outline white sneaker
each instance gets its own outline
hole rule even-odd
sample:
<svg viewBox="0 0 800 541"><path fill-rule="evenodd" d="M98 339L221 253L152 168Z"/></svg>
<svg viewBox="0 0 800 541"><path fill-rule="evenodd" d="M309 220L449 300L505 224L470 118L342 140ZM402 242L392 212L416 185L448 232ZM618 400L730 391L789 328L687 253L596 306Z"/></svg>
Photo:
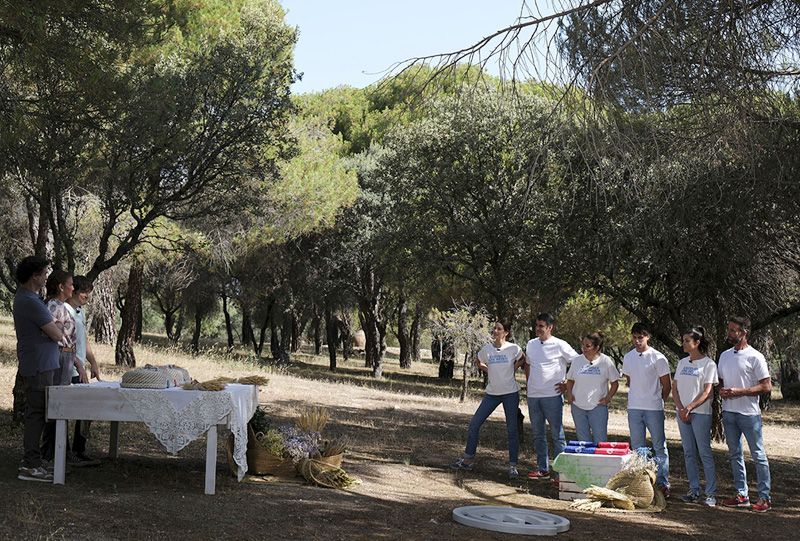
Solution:
<svg viewBox="0 0 800 541"><path fill-rule="evenodd" d="M24 467L20 467L19 470L18 479L28 481L53 482L53 475L43 468L41 467L30 468Z"/></svg>
<svg viewBox="0 0 800 541"><path fill-rule="evenodd" d="M706 496L704 500L703 499L703 504L709 507L715 507L716 505L716 500L715 496Z"/></svg>

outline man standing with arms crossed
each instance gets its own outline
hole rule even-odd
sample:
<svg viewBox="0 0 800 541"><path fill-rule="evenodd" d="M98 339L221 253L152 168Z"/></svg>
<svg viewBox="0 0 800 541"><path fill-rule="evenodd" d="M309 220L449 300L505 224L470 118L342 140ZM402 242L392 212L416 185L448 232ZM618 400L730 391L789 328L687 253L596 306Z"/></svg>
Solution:
<svg viewBox="0 0 800 541"><path fill-rule="evenodd" d="M759 499L752 507L753 512L767 512L771 507L770 492L771 480L768 460L763 443L761 414L758 396L763 393L771 392L772 386L767 363L763 355L748 344L750 320L744 317L730 317L727 326L727 342L734 347L721 353L718 364L719 385L722 399L722 418L733 476L734 486L737 492L735 496L723 502L724 507L750 507L741 439L743 434L747 442L755 465Z"/></svg>
<svg viewBox="0 0 800 541"><path fill-rule="evenodd" d="M565 380L567 367L578 354L568 343L552 335L555 321L552 315L545 313L537 314L535 325L536 339L530 340L526 347L526 359L525 370L527 381L527 392L530 421L532 426L537 469L528 473L528 478L544 480L550 478L548 448L546 437L546 423L550 425L555 457L565 448L565 435L563 427L563 394L566 388Z"/></svg>
<svg viewBox="0 0 800 541"><path fill-rule="evenodd" d="M53 477L42 460L40 445L45 425L46 409L46 387L53 385L56 372L60 370L58 342L62 339L62 332L57 326L39 293L47 281L49 262L42 257L30 256L21 260L14 272L18 285L13 304L13 316L17 342L17 353L25 397L25 407L23 440L24 454L23 463L19 469L18 478L22 480L52 482Z"/></svg>
<svg viewBox="0 0 800 541"><path fill-rule="evenodd" d="M646 431L650 432L657 465L657 485L665 497L669 497L670 485L668 476L669 470L669 460L665 432L664 402L671 394L671 373L668 361L662 353L649 346L650 332L646 324L637 321L632 327L631 332L634 348L623 357L622 373L626 378L629 387L628 402L628 419L631 448L635 450L646 446Z"/></svg>

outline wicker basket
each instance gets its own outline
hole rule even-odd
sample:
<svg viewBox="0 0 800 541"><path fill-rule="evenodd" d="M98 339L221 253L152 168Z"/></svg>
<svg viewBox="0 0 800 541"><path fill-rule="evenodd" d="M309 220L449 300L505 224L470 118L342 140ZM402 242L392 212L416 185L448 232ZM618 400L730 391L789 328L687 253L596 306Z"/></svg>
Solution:
<svg viewBox="0 0 800 541"><path fill-rule="evenodd" d="M248 474L263 475L272 475L282 477L293 477L297 475L296 467L293 462L271 454L266 451L257 443L255 434L250 426L248 426L248 443L246 452L248 469ZM226 442L226 450L229 467L235 476L238 468L233 458L234 442L234 437L231 433Z"/></svg>

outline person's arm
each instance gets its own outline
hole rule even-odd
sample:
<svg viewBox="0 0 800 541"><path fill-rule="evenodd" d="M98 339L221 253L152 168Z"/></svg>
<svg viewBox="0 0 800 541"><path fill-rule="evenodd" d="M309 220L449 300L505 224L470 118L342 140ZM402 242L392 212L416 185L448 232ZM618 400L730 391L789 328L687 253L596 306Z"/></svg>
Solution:
<svg viewBox="0 0 800 541"><path fill-rule="evenodd" d="M89 344L89 341L87 337L86 344L86 356L91 368L90 376L95 378L97 381L101 381L100 373L98 364Z"/></svg>
<svg viewBox="0 0 800 541"><path fill-rule="evenodd" d="M689 403L684 406L688 413L691 413L695 409L704 403L708 398L711 392L713 387L713 383L706 383L696 397Z"/></svg>
<svg viewBox="0 0 800 541"><path fill-rule="evenodd" d="M771 392L772 388L771 377L767 377L760 380L757 385L745 388L730 388L726 389L724 387L719 394L724 398L734 398L748 396L757 396L763 393Z"/></svg>
<svg viewBox="0 0 800 541"><path fill-rule="evenodd" d="M52 321L48 323L41 327L41 329L52 341L56 342L60 342L63 338L63 333L61 329L57 325L55 321Z"/></svg>
<svg viewBox="0 0 800 541"><path fill-rule="evenodd" d="M475 360L475 364L479 371L483 372L488 373L488 365L481 361L480 356L476 354Z"/></svg>
<svg viewBox="0 0 800 541"><path fill-rule="evenodd" d="M678 391L677 382L673 381L672 384L672 394L673 400L675 404L677 413L680 419L685 422L689 422L689 413L683 405L681 398Z"/></svg>
<svg viewBox="0 0 800 541"><path fill-rule="evenodd" d="M76 357L74 359L74 365L78 373L81 383L89 383L89 378L86 372L82 361Z"/></svg>
<svg viewBox="0 0 800 541"><path fill-rule="evenodd" d="M598 401L598 404L602 405L606 405L610 404L618 389L619 383L618 381L612 381L607 395Z"/></svg>
<svg viewBox="0 0 800 541"><path fill-rule="evenodd" d="M572 404L574 397L572 393L574 387L575 381L571 379L567 379L565 386L565 402L568 404Z"/></svg>
<svg viewBox="0 0 800 541"><path fill-rule="evenodd" d="M662 398L665 402L669 398L672 389L671 378L669 374L659 377L662 388Z"/></svg>
<svg viewBox="0 0 800 541"><path fill-rule="evenodd" d="M514 368L516 372L520 367L527 366L527 363L526 358L524 352L520 351L520 355L519 356L516 360L514 364Z"/></svg>

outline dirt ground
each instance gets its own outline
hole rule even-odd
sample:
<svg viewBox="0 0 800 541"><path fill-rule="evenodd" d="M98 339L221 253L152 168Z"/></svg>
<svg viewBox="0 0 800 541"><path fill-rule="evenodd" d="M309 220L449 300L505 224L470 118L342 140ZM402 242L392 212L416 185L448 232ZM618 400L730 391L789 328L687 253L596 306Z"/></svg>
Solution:
<svg viewBox="0 0 800 541"><path fill-rule="evenodd" d="M466 428L480 395L476 388L462 405L454 396L459 384L444 386L435 381L435 367L424 362L403 373L391 358L382 382L370 381L359 358L344 363L336 376L325 370L325 359L302 356L295 366L279 373L253 364L218 359L211 355L192 358L174 350L144 348L138 352L139 364L172 362L188 368L193 377L201 380L220 375L266 374L271 382L261 391L261 401L275 421L291 420L304 405L323 405L330 410L329 434L345 436L352 442L343 466L363 483L341 491L311 487L300 482L250 476L240 484L230 474L221 440L218 456L217 495L203 495L205 440L195 441L176 456L168 455L142 424L123 424L117 461L105 460L99 467L68 470L66 486L18 481L16 475L21 453L21 428L11 423L11 391L16 365L13 359L13 335L7 319L0 319L0 534L1 539L358 539L508 539L520 536L493 533L459 525L450 518L454 507L485 504L517 506L556 513L571 520L571 529L557 538L574 540L665 539L790 539L800 516L800 449L800 422L797 408L776 399L774 410L765 415L765 439L772 472L774 509L765 514L679 503L674 497L662 513L630 513L603 511L593 514L571 511L548 483L506 479L505 426L500 408L482 428L478 469L469 473L451 472L446 465L463 450ZM679 437L673 419L667 422L673 494L680 495L687 490ZM715 453L721 497L731 494L731 478L724 445L716 445ZM89 450L99 457L108 451L108 423L95 423ZM619 397L610 421L611 438L625 440L624 396ZM98 347L107 379L119 379L110 348ZM527 472L533 458L527 419L520 466ZM755 478L751 464L747 464L752 493ZM570 438L571 416L564 412Z"/></svg>

